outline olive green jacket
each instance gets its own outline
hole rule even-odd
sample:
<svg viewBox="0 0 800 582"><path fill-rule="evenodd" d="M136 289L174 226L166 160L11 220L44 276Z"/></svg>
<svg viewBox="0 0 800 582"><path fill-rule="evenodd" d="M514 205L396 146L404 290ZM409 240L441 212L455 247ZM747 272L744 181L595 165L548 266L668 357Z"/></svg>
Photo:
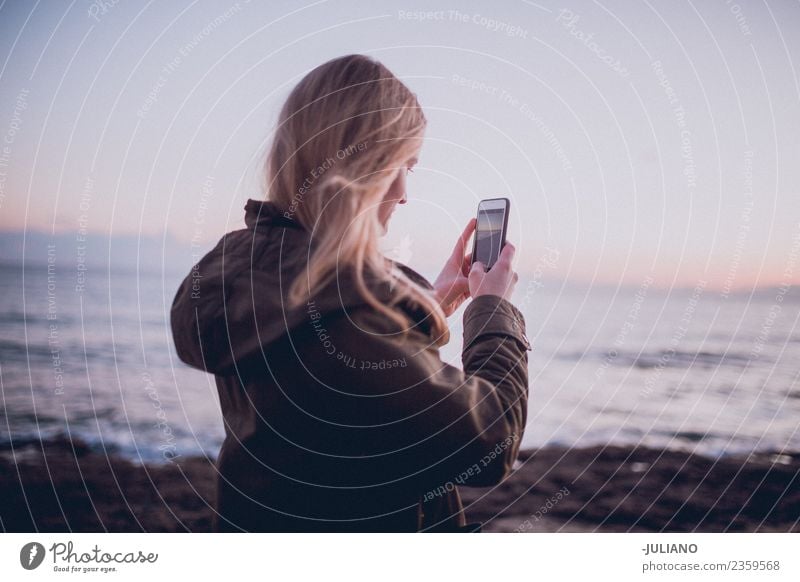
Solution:
<svg viewBox="0 0 800 582"><path fill-rule="evenodd" d="M526 422L528 389L527 352L524 317L513 304L497 296L479 296L464 310L463 370L442 362L425 314L407 303L400 304L415 324L406 336L360 297L346 271L299 308L289 309L284 297L290 284L305 267L309 249L309 233L270 202L247 201L244 229L228 233L189 273L176 293L171 312L172 331L179 358L191 366L215 374L226 436L217 460L218 482L214 528L221 531L474 531L475 525L466 525L458 486L492 486L508 475L516 458ZM382 301L390 301L393 289L368 277L368 285ZM407 275L431 290L431 284L409 267L396 263Z"/></svg>

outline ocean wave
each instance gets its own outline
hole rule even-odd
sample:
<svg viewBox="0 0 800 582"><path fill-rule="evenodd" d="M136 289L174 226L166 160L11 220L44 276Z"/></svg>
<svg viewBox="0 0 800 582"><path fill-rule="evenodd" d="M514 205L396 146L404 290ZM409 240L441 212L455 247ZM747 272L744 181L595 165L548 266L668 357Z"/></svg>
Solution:
<svg viewBox="0 0 800 582"><path fill-rule="evenodd" d="M576 351L556 354L556 358L564 360L579 361L587 359L607 361L609 365L613 365L625 367L634 367L646 369L660 367L676 367L687 368L693 366L709 367L728 366L743 368L755 361L749 354L732 352L722 353L703 351L662 350L647 352L624 351L613 349L597 349L593 348L583 351ZM757 359L761 363L775 363L761 353Z"/></svg>

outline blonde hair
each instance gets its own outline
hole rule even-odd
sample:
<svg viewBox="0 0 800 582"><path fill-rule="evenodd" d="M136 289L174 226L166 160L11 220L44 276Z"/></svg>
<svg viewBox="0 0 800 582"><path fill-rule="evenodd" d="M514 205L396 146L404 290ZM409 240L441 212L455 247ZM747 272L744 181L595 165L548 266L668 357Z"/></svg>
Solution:
<svg viewBox="0 0 800 582"><path fill-rule="evenodd" d="M312 233L313 244L306 269L290 285L287 299L290 308L301 304L335 277L338 269L351 269L356 289L367 303L398 324L405 335L411 320L395 305L404 300L416 307L420 307L430 320L431 333L440 346L448 342L449 332L445 315L432 293L408 277L380 252L378 242L383 233L378 211L385 195L399 172L404 171L409 160L419 152L427 121L415 95L381 63L364 55L348 55L328 61L309 72L293 89L282 108L266 162L267 198L276 204L284 213ZM365 282L365 272L394 289L389 305L382 303Z"/></svg>

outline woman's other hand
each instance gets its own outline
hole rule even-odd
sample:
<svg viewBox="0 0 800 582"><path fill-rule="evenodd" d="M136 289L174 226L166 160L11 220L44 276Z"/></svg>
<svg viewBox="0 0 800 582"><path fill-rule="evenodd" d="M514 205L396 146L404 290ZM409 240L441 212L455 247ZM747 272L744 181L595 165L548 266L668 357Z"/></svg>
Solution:
<svg viewBox="0 0 800 582"><path fill-rule="evenodd" d="M469 294L474 298L483 295L497 295L509 301L518 280L518 274L513 269L512 263L516 248L510 242L506 242L498 259L489 271L485 271L485 266L480 262L475 261L468 275Z"/></svg>
<svg viewBox="0 0 800 582"><path fill-rule="evenodd" d="M476 226L476 219L472 218L467 225L458 240L452 253L444 267L434 283L434 291L444 312L448 316L455 312L458 308L470 295L470 288L469 279L471 259L471 253L465 254L467 245Z"/></svg>

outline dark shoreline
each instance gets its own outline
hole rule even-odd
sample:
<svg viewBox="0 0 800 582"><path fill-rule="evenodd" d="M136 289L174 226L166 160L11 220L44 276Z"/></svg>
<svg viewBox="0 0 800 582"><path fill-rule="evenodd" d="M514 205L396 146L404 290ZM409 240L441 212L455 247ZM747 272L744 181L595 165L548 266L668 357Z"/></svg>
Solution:
<svg viewBox="0 0 800 582"><path fill-rule="evenodd" d="M603 531L624 532L800 532L800 452L729 457L715 460L688 453L642 448L612 446L576 449L552 447L522 452L515 472L496 488L460 488L469 521L483 521L484 531L581 532ZM198 457L177 458L174 463L137 465L119 456L96 451L81 441L60 438L14 446L15 464L8 445L0 445L0 532L146 532L210 531L215 485L213 459Z"/></svg>

